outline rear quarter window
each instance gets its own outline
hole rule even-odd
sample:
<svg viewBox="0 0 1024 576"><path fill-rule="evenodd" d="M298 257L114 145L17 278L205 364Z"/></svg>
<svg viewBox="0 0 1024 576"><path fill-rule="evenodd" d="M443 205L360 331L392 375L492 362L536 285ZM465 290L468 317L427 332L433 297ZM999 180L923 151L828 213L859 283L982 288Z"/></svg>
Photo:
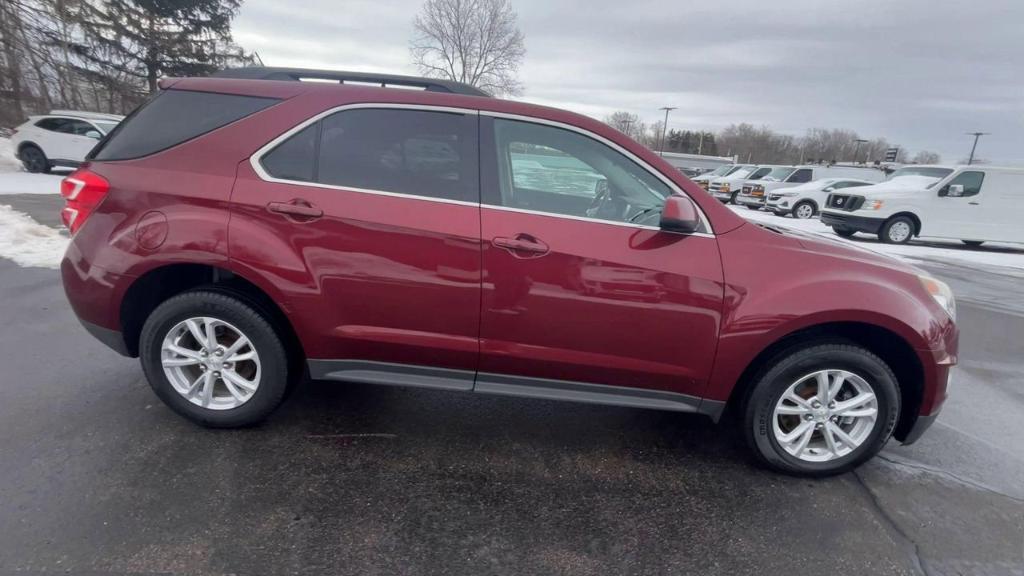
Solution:
<svg viewBox="0 0 1024 576"><path fill-rule="evenodd" d="M179 144L231 123L273 105L279 100L269 98L177 90L168 90L158 94L118 125L89 157L95 160L123 160L144 157Z"/></svg>

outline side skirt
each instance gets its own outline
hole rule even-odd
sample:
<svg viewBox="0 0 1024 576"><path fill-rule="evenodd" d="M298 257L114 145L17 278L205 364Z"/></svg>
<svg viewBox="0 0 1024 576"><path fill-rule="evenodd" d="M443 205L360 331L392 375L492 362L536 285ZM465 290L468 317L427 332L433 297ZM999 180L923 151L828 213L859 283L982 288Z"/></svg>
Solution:
<svg viewBox="0 0 1024 576"><path fill-rule="evenodd" d="M489 394L638 408L642 408L704 414L718 422L726 403L689 395L657 390L498 374L369 361L343 360L308 360L309 373L313 379L355 382L370 384L415 387L434 389L468 391Z"/></svg>

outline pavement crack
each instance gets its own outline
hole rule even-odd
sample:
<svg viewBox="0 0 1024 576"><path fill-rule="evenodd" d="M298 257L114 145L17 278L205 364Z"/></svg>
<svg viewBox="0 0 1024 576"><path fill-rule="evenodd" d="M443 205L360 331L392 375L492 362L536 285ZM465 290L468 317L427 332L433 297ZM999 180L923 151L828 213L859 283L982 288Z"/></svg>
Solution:
<svg viewBox="0 0 1024 576"><path fill-rule="evenodd" d="M927 576L931 576L920 550L918 543L905 532L895 520L883 507L875 494L855 469L852 474L855 479L867 495L868 499L879 516L902 538L907 542L913 553L911 555L915 567L918 573Z"/></svg>
<svg viewBox="0 0 1024 576"><path fill-rule="evenodd" d="M945 477L952 481L995 495L1003 497L1020 504L1024 504L1024 499L1002 492L997 489L944 470L923 464L913 463L900 459L898 460L879 454L875 457L896 466L900 466L930 473L936 475Z"/></svg>

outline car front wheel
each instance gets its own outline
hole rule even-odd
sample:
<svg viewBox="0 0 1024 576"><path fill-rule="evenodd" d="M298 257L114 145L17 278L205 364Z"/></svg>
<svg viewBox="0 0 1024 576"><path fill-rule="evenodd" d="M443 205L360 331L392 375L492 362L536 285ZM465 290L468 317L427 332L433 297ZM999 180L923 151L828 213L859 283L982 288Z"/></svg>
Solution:
<svg viewBox="0 0 1024 576"><path fill-rule="evenodd" d="M239 427L255 424L270 414L282 401L288 386L288 358L281 340L269 320L244 301L231 295L211 290L195 290L173 297L159 305L149 316L143 327L140 344L140 359L149 383L159 397L174 411L198 424L213 427Z"/></svg>
<svg viewBox="0 0 1024 576"><path fill-rule="evenodd" d="M915 226L913 220L906 216L897 216L886 221L879 231L878 235L880 240L885 243L900 244L906 244L913 236L915 232Z"/></svg>
<svg viewBox="0 0 1024 576"><path fill-rule="evenodd" d="M884 447L895 427L900 408L898 383L890 368L876 355L858 346L837 343L813 345L785 352L753 383L744 412L744 426L748 443L762 462L781 472L811 476L826 476L849 471L875 455Z"/></svg>
<svg viewBox="0 0 1024 576"><path fill-rule="evenodd" d="M813 204L808 201L804 201L797 204L792 211L793 216L798 219L811 219L815 214L815 209Z"/></svg>
<svg viewBox="0 0 1024 576"><path fill-rule="evenodd" d="M833 227L834 232L841 237L846 238L852 238L856 234L855 230L839 227Z"/></svg>

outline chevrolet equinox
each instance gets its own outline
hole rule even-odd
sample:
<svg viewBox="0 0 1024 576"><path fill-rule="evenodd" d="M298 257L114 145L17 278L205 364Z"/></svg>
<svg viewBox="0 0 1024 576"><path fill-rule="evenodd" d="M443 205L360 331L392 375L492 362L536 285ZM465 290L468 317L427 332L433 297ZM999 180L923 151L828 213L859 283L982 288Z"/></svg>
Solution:
<svg viewBox="0 0 1024 576"><path fill-rule="evenodd" d="M138 358L152 389L172 410L199 424L215 427L248 426L269 416L298 378L409 386L697 413L735 423L760 461L780 471L819 477L849 470L875 455L891 437L910 444L936 419L958 351L954 298L946 284L894 260L826 238L746 222L642 145L598 121L562 110L496 99L471 86L422 78L251 67L204 78L164 79L159 92L98 143L81 168L62 181L63 219L73 237L62 264L63 283L73 310L90 333L121 354Z"/></svg>

